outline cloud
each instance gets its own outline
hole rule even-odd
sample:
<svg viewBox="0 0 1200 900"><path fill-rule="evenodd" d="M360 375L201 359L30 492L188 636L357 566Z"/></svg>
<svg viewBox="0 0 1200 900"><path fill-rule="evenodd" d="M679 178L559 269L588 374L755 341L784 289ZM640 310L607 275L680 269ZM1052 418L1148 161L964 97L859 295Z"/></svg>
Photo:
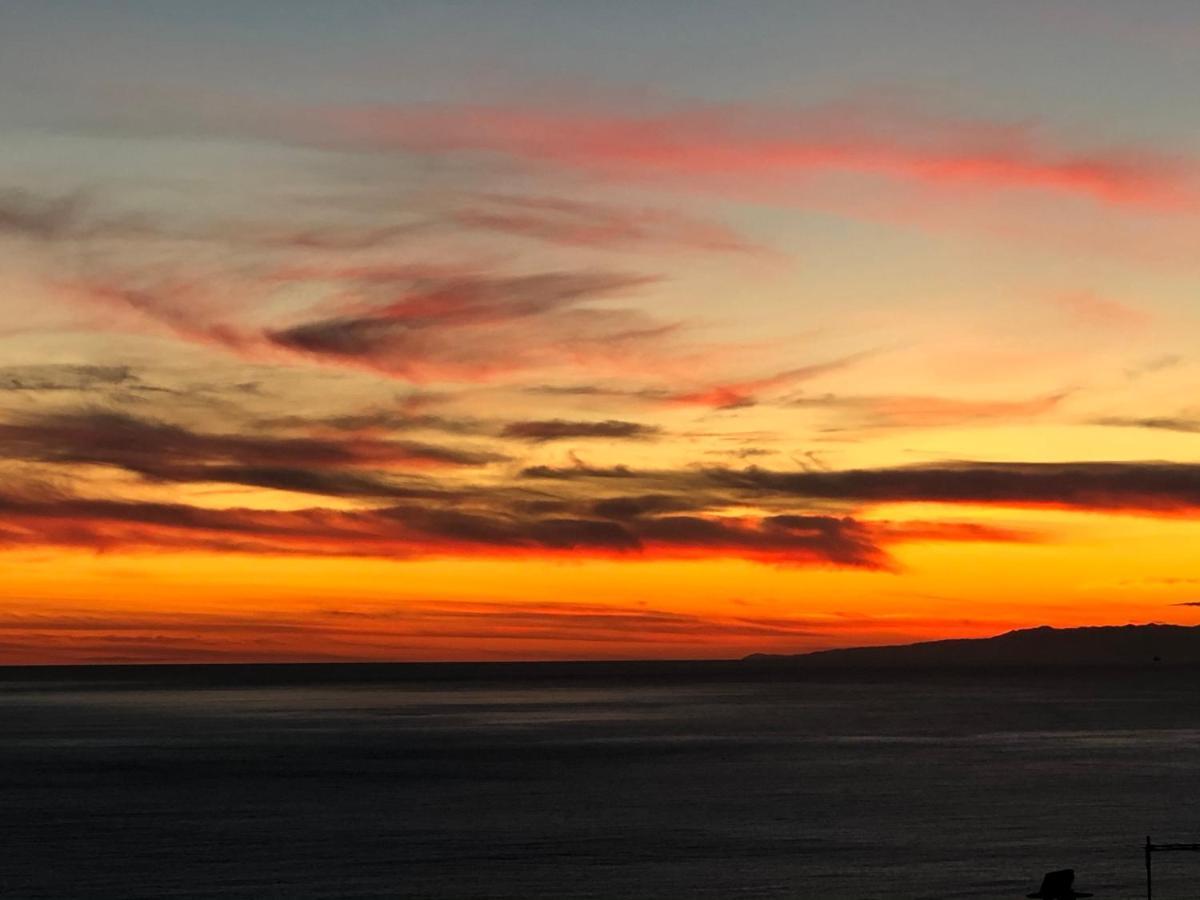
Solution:
<svg viewBox="0 0 1200 900"><path fill-rule="evenodd" d="M809 397L802 396L786 401L791 406L824 409L851 414L857 418L856 425L860 427L888 428L893 427L934 427L960 424L974 421L1022 419L1036 417L1056 409L1069 394L1065 391L1022 400L971 400L945 397L905 395L841 396L831 394Z"/></svg>
<svg viewBox="0 0 1200 900"><path fill-rule="evenodd" d="M767 376L745 380L724 382L693 390L665 394L662 398L668 405L703 406L721 410L732 410L756 405L760 394L780 389L802 381L809 380L847 367L863 358L863 354L857 354L836 360L794 368Z"/></svg>
<svg viewBox="0 0 1200 900"><path fill-rule="evenodd" d="M551 396L576 396L610 398L664 406L695 406L721 410L735 410L757 405L764 395L850 367L870 355L870 353L856 353L828 361L793 368L761 377L711 382L690 387L644 387L636 388L599 384L555 385L537 385L524 388L529 393Z"/></svg>
<svg viewBox="0 0 1200 900"><path fill-rule="evenodd" d="M129 366L122 366L55 364L41 364L37 365L0 367L0 391L48 392L75 391L84 392L100 388L130 385L139 381Z"/></svg>
<svg viewBox="0 0 1200 900"><path fill-rule="evenodd" d="M151 472L139 472L158 480L168 480L176 482L217 483L263 488L280 491L349 498L394 499L422 498L436 500L452 496L449 492L427 485L364 472L334 471L277 466L227 465L205 465L189 467L160 467Z"/></svg>
<svg viewBox="0 0 1200 900"><path fill-rule="evenodd" d="M306 248L291 245L282 252L252 228L204 226L174 231L100 214L83 192L56 198L18 192L0 195L0 228L47 244L53 276L50 283L60 297L103 315L93 326L169 333L186 341L223 349L260 362L300 362L364 369L415 382L438 380L484 381L529 370L571 368L656 371L677 323L661 321L638 309L613 305L612 299L646 287L657 279L651 275L599 270L561 270L513 274L481 268L478 260L440 265L367 265L353 256L356 247L327 246L338 255L334 265L294 265ZM115 252L94 242L119 232L121 236L188 238L149 253L143 241ZM70 249L54 246L70 239Z"/></svg>
<svg viewBox="0 0 1200 900"><path fill-rule="evenodd" d="M455 417L422 413L405 408L404 401L399 401L398 408L367 410L322 416L284 415L259 419L256 424L264 429L324 434L331 431L368 434L422 431L433 431L459 435L483 435L489 432L490 426L486 421L469 416Z"/></svg>
<svg viewBox="0 0 1200 900"><path fill-rule="evenodd" d="M351 436L340 439L262 436L231 433L206 433L159 421L143 419L121 413L99 410L30 415L0 423L0 458L74 466L85 464L114 466L160 482L220 482L343 496L406 496L406 487L370 474L370 470L422 470L452 467L477 467L508 459L505 455L486 450L455 448L415 441Z"/></svg>
<svg viewBox="0 0 1200 900"><path fill-rule="evenodd" d="M299 552L321 554L324 546L338 539L347 540L355 533L349 515L326 510L307 510L297 513L240 509L205 509L177 503L156 503L73 498L31 499L0 495L0 510L5 516L0 528L0 545L79 547L100 550L209 550L223 552L266 553Z"/></svg>
<svg viewBox="0 0 1200 900"><path fill-rule="evenodd" d="M945 521L912 521L894 522L871 520L870 527L872 534L884 544L912 542L952 542L1039 543L1046 541L1046 535L1028 530L973 522Z"/></svg>
<svg viewBox="0 0 1200 900"><path fill-rule="evenodd" d="M347 255L400 244L403 240L439 237L454 233L481 231L565 246L634 251L686 250L767 257L769 251L748 242L724 224L673 210L537 194L475 193L412 197L399 206L390 194L388 203L354 203L351 217L324 204L319 218L246 220L237 219L199 224L171 223L143 213L114 212L89 188L50 193L19 189L0 189L0 234L49 245L115 239L179 239L265 251L290 250L305 254Z"/></svg>
<svg viewBox="0 0 1200 900"><path fill-rule="evenodd" d="M707 505L703 498L689 498L667 494L647 494L603 498L591 504L590 509L593 514L605 518L624 520L659 514L701 510Z"/></svg>
<svg viewBox="0 0 1200 900"><path fill-rule="evenodd" d="M891 567L885 552L873 543L869 531L854 521L820 516L775 516L762 519L679 515L622 520L557 515L530 516L409 503L355 512L315 509L290 511L198 508L182 504L145 503L67 498L31 499L0 495L0 546L56 546L111 550L181 550L231 553L372 556L384 557L502 555L644 556L652 559L726 556L793 565L824 565L879 569Z"/></svg>
<svg viewBox="0 0 1200 900"><path fill-rule="evenodd" d="M1136 380L1144 376L1175 368L1184 362L1184 358L1176 354L1162 354L1142 360L1125 370L1126 376L1131 380Z"/></svg>
<svg viewBox="0 0 1200 900"><path fill-rule="evenodd" d="M750 521L728 518L670 515L640 520L639 535L643 542L688 549L699 557L725 554L766 561L819 563L875 569L893 568L893 564L874 540L868 529L851 519L811 515L778 515Z"/></svg>
<svg viewBox="0 0 1200 900"><path fill-rule="evenodd" d="M893 101L888 103L834 103L803 109L769 109L747 106L697 107L643 114L569 108L384 106L333 108L310 112L313 131L362 147L439 153L471 151L619 177L712 189L739 179L764 186L797 185L815 175L847 173L921 184L993 190L1029 190L1082 198L1108 205L1156 211L1196 207L1195 167L1143 150L1077 149L1051 139L1033 124L983 121L943 115Z"/></svg>
<svg viewBox="0 0 1200 900"><path fill-rule="evenodd" d="M571 421L556 419L511 422L501 432L502 437L534 442L545 442L568 439L644 439L658 435L661 430L657 427L634 422L618 420L590 421Z"/></svg>
<svg viewBox="0 0 1200 900"><path fill-rule="evenodd" d="M595 300L649 283L647 277L598 272L556 272L525 276L476 276L414 281L400 276L391 287L400 297L270 332L266 336L276 346L324 361L365 367L416 382L435 380L483 380L522 370L570 365L603 366L623 359L627 363L674 329L633 310L584 306ZM378 281L368 286L373 293L380 288Z"/></svg>
<svg viewBox="0 0 1200 900"><path fill-rule="evenodd" d="M625 466L594 467L578 459L571 468L526 467L517 481L479 485L412 475L411 469L481 466L500 458L490 453L350 434L339 439L275 437L194 431L181 426L102 411L45 414L0 424L0 452L6 459L61 467L114 466L152 481L171 483L227 483L358 500L353 509L258 510L80 497L27 483L28 491L0 494L0 544L11 546L64 546L110 551L151 550L384 557L555 556L688 559L729 557L785 565L818 565L889 571L897 568L886 548L910 541L1034 541L1038 535L973 523L863 521L819 511L828 501L850 505L920 499L944 502L1071 502L1058 482L1071 483L1072 472L1055 480L1057 495L1035 477L1042 471L1033 465L889 470L770 472L755 468L740 470L635 471ZM1137 499L1144 507L1153 488L1143 476ZM1095 484L1078 489L1087 502L1098 503ZM1130 482L1105 469L1105 485Z"/></svg>
<svg viewBox="0 0 1200 900"><path fill-rule="evenodd" d="M578 464L569 468L563 468L540 465L527 467L520 471L520 476L526 478L563 480L577 478L613 478L622 479L639 477L639 473L635 472L624 465L618 465L606 467L595 467L582 464Z"/></svg>
<svg viewBox="0 0 1200 900"><path fill-rule="evenodd" d="M461 197L421 197L421 203L430 205L421 218L392 224L392 209L370 210L371 221L379 224L317 223L303 227L239 228L243 240L292 250L334 253L360 251L398 244L403 239L434 238L457 233L484 232L520 240L594 250L662 253L667 251L728 254L767 260L777 254L750 242L724 224L668 209L594 202L555 196L481 193Z"/></svg>
<svg viewBox="0 0 1200 900"><path fill-rule="evenodd" d="M67 194L50 198L22 190L12 189L0 192L0 234L6 234L43 241L55 240L76 234L82 226L86 202L82 193Z"/></svg>
<svg viewBox="0 0 1200 900"><path fill-rule="evenodd" d="M1200 507L1200 465L1162 462L1097 462L1025 463L966 462L891 468L785 473L753 468L742 470L708 470L707 475L716 484L740 491L856 503L934 502L1046 507L1169 516L1188 514Z"/></svg>
<svg viewBox="0 0 1200 900"><path fill-rule="evenodd" d="M455 224L566 245L590 247L640 249L680 248L710 252L749 254L763 253L725 226L666 210L638 207L634 208L551 197L484 194L475 197L449 214Z"/></svg>
<svg viewBox="0 0 1200 900"><path fill-rule="evenodd" d="M1168 417L1106 417L1093 420L1091 424L1114 427L1139 428L1172 431L1186 433L1200 433L1200 418L1182 416Z"/></svg>
<svg viewBox="0 0 1200 900"><path fill-rule="evenodd" d="M358 225L325 223L298 227L273 227L253 229L237 229L237 236L249 243L259 242L268 247L277 247L300 251L344 253L374 249L397 242L402 238L415 236L430 231L431 222L408 222L401 224Z"/></svg>
<svg viewBox="0 0 1200 900"><path fill-rule="evenodd" d="M1039 507L1166 517L1189 515L1200 508L1200 464L1153 462L958 462L886 468L832 470L809 466L800 471L777 471L754 466L741 469L718 467L671 470L633 470L626 467L593 467L582 464L567 467L533 466L520 471L522 478L550 483L576 483L588 490L602 490L603 485L619 481L628 489L655 495L706 497L706 506L757 507L775 510L820 507L856 508L896 503L923 503Z"/></svg>
<svg viewBox="0 0 1200 900"><path fill-rule="evenodd" d="M132 218L103 218L97 215L91 197L84 190L49 196L22 189L0 190L0 234L44 242L118 235L123 236L138 230Z"/></svg>
<svg viewBox="0 0 1200 900"><path fill-rule="evenodd" d="M89 242L119 240L140 240L183 235L183 230L174 229L146 214L111 211L98 201L93 192L83 188L57 193L44 193L22 188L0 189L0 236L26 240L48 246L69 244L77 247Z"/></svg>
<svg viewBox="0 0 1200 900"><path fill-rule="evenodd" d="M605 271L556 271L517 275L478 272L465 265L452 272L422 267L289 268L253 277L231 270L181 276L153 271L97 273L60 282L64 295L133 324L169 332L188 341L224 349L253 360L278 363L304 360L325 366L363 369L411 382L448 381L483 382L528 371L585 368L591 372L657 372L678 362L667 341L681 329L678 323L661 321L635 308L596 304L656 281L651 276ZM322 298L286 321L263 325L245 315L256 307L272 308L272 291L301 289L300 296Z"/></svg>
<svg viewBox="0 0 1200 900"><path fill-rule="evenodd" d="M437 276L419 270L383 270L350 271L332 276L360 289L397 295L381 305L368 307L371 317L390 321L414 330L429 329L441 326L493 325L536 317L620 291L644 285L652 280L644 276L605 272L553 272L514 276L472 275Z"/></svg>
<svg viewBox="0 0 1200 900"><path fill-rule="evenodd" d="M220 347L250 356L260 355L269 343L253 330L224 320L212 297L212 285L221 281L221 276L179 278L165 275L161 272L141 271L137 272L94 274L64 280L58 285L63 293L79 302L153 325L188 341Z"/></svg>

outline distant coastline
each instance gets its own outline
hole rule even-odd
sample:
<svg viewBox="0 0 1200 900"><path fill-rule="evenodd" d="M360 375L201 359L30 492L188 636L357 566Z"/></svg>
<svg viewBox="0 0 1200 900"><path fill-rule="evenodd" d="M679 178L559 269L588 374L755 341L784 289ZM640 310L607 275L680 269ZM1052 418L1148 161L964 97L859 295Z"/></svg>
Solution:
<svg viewBox="0 0 1200 900"><path fill-rule="evenodd" d="M1096 626L1072 628L1038 627L1011 631L991 638L939 640L909 644L825 650L793 655L754 654L745 658L746 663L770 666L833 669L901 668L907 669L1025 667L1147 667L1200 665L1200 627L1151 623L1119 626Z"/></svg>
<svg viewBox="0 0 1200 900"><path fill-rule="evenodd" d="M0 683L70 684L89 689L142 685L148 682L198 688L244 685L281 686L351 683L533 682L559 680L665 681L786 679L818 671L834 676L883 671L927 672L960 670L991 671L1200 667L1200 626L1149 624L1068 628L1040 626L977 639L947 639L906 644L833 649L797 654L758 653L737 659L487 661L458 662L400 661L370 662L339 661L147 663L105 662L0 666Z"/></svg>

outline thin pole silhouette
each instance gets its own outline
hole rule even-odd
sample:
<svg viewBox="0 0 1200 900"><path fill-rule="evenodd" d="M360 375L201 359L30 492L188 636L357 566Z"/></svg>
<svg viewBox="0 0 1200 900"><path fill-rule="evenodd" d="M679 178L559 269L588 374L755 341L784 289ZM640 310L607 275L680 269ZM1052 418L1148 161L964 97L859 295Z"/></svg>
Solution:
<svg viewBox="0 0 1200 900"><path fill-rule="evenodd" d="M1152 900L1152 868L1151 864L1152 846L1150 836L1147 835L1145 845L1146 890L1147 900Z"/></svg>
<svg viewBox="0 0 1200 900"><path fill-rule="evenodd" d="M1155 844L1151 842L1151 838L1147 835L1144 848L1146 875L1146 894L1147 900L1152 900L1152 856L1153 852L1182 851L1200 852L1200 843L1185 843Z"/></svg>

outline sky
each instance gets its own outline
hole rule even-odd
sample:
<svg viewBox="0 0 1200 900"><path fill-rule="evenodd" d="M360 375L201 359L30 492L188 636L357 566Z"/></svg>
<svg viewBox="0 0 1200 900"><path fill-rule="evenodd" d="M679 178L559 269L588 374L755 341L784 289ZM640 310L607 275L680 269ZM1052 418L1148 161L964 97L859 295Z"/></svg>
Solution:
<svg viewBox="0 0 1200 900"><path fill-rule="evenodd" d="M717 658L990 634L1041 624L1200 623L1200 355L1200 116L1200 8L1190 2L963 2L959 0L500 2L66 2L30 0L0 13L0 663Z"/></svg>

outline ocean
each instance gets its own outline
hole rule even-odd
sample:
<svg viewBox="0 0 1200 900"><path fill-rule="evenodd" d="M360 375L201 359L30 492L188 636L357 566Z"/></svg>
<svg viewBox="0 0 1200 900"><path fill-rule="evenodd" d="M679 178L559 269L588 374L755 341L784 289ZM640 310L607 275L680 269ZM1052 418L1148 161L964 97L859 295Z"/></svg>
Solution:
<svg viewBox="0 0 1200 900"><path fill-rule="evenodd" d="M143 667L0 670L0 898L20 898L662 898L1016 898L1036 889L1045 870L1074 867L1077 888L1107 899L1144 897L1143 841L1200 841L1200 673L1187 669L965 673L767 673L733 663L657 664ZM1192 897L1200 880L1200 852L1155 856L1155 898Z"/></svg>

